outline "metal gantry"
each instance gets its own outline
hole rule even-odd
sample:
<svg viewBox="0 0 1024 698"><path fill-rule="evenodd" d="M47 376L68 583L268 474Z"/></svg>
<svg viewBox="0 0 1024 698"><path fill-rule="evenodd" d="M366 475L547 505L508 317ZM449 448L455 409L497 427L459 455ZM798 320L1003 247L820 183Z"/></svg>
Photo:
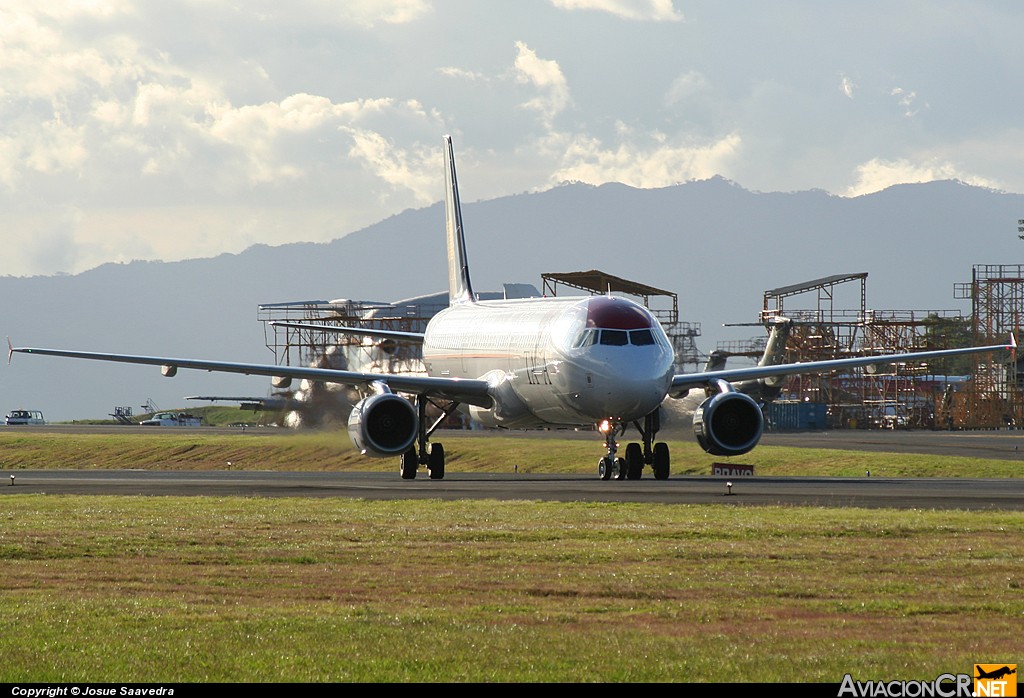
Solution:
<svg viewBox="0 0 1024 698"><path fill-rule="evenodd" d="M868 310L866 300L867 273L835 275L765 291L759 320L767 325L776 317L787 317L795 323L787 347L787 361L804 362L878 354L949 348L952 338L932 331L937 324L963 325L966 321L957 310ZM928 428L936 425L936 403L941 401L952 383L960 382L936 373L928 364L909 362L829 374L793 375L779 401L821 403L827 407L830 427L838 428L905 427ZM786 298L803 297L786 309Z"/></svg>
<svg viewBox="0 0 1024 698"><path fill-rule="evenodd" d="M1021 367L1018 362L1001 357L979 355L976 359L971 384L960 394L951 397L945 406L945 418L951 426L966 428L1020 427L1023 423L1022 402ZM1024 264L980 264L973 267L971 283L956 283L954 293L957 298L972 300L973 341L977 343L994 344L1008 341L1010 335L1019 336L1024 322Z"/></svg>

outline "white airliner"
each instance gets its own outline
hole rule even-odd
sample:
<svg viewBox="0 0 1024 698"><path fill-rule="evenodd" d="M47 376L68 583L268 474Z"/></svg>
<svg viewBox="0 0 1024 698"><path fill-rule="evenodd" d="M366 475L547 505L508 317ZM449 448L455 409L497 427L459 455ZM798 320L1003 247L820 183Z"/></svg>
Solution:
<svg viewBox="0 0 1024 698"><path fill-rule="evenodd" d="M659 321L644 307L623 297L602 296L477 300L471 285L451 137L445 137L446 219L450 305L432 318L423 334L331 327L336 331L394 340L420 342L427 376L367 373L327 369L8 346L11 353L38 354L162 366L164 376L173 376L181 368L322 381L359 387L369 395L356 404L347 423L352 443L365 455L401 457L401 477L411 479L423 465L432 479L444 477L445 456L442 444L428 441L444 418L459 408L485 426L517 428L543 426L599 426L605 436L606 454L599 460L600 478L637 479L648 464L657 480L670 477L670 458L667 443L655 441L660 427L659 408L665 399L686 397L696 388L707 392L693 413L693 429L701 446L714 456L744 455L758 443L763 431L762 400L781 376L976 353L1016 349L1015 341L1002 345L785 364L764 360L759 366L673 374L673 350ZM642 442L627 444L623 458L618 457L618 438L632 423ZM428 423L427 405L440 409L441 417Z"/></svg>

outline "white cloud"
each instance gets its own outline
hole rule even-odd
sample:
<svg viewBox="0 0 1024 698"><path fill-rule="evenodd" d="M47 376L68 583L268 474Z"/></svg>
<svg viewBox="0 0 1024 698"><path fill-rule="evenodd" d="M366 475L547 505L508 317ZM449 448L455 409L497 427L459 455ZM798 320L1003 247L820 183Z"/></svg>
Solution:
<svg viewBox="0 0 1024 698"><path fill-rule="evenodd" d="M283 5L275 0L55 0L6 0L0 4L0 240L5 249L0 274L84 270L84 265L156 255L169 259L239 250L247 244L331 239L412 206L429 204L442 196L438 159L440 134L453 133L473 196L491 198L569 180L659 186L721 174L762 192L820 188L856 195L898 182L950 178L1022 192L1019 73L1022 51L1012 34L1021 10L982 0L968 24L959 15L915 8L860 8L855 15L824 3L796 24L765 3L701 5L699 23L683 21L684 3L665 0L552 0L542 4L502 3L436 3L429 0L298 0ZM35 233L50 242L31 255L22 242ZM139 239L138 230L160 231L159 241Z"/></svg>
<svg viewBox="0 0 1024 698"><path fill-rule="evenodd" d="M630 20L657 21L683 21L683 15L675 9L673 0L550 0L554 6L566 10L590 10L606 12Z"/></svg>
<svg viewBox="0 0 1024 698"><path fill-rule="evenodd" d="M916 163L906 159L886 160L875 158L857 167L855 172L856 182L845 191L846 196L859 196L876 192L897 184L918 183L940 180L955 180L976 186L980 186L994 189L998 188L994 182L988 179L961 172L950 162L934 160Z"/></svg>
<svg viewBox="0 0 1024 698"><path fill-rule="evenodd" d="M854 99L854 92L856 85L849 77L844 75L841 79L840 89L847 98Z"/></svg>
<svg viewBox="0 0 1024 698"><path fill-rule="evenodd" d="M670 105L679 104L696 95L706 90L708 86L708 82L705 76L699 71L691 70L676 78L670 86L665 96L665 104Z"/></svg>
<svg viewBox="0 0 1024 698"><path fill-rule="evenodd" d="M547 124L570 104L569 88L565 77L556 61L542 59L522 41L516 41L517 53L515 63L516 78L518 82L532 85L540 90L541 94L525 103L524 107L538 111Z"/></svg>
<svg viewBox="0 0 1024 698"><path fill-rule="evenodd" d="M447 66L438 69L439 73L447 77L469 80L470 81L482 81L487 80L487 76L480 72L467 70L451 66Z"/></svg>
<svg viewBox="0 0 1024 698"><path fill-rule="evenodd" d="M891 89L890 95L896 98L898 104L907 118L912 117L918 114L921 109L929 107L926 102L920 107L916 91L907 91L899 87Z"/></svg>
<svg viewBox="0 0 1024 698"><path fill-rule="evenodd" d="M347 0L342 3L331 0L307 0L307 3L280 3L272 0L270 6L273 12L293 14L308 9L300 6L308 3L309 10L326 18L336 17L342 20L367 28L372 28L380 24L404 24L416 21L433 11L431 3L425 0Z"/></svg>
<svg viewBox="0 0 1024 698"><path fill-rule="evenodd" d="M646 147L624 142L612 150L593 138L578 137L566 148L562 167L555 172L552 178L553 182L578 181L596 184L614 181L641 188L664 187L690 180L706 179L729 171L731 164L740 151L742 140L738 134L731 134L710 143L694 145L669 145L662 134L654 134L650 137L655 143Z"/></svg>
<svg viewBox="0 0 1024 698"><path fill-rule="evenodd" d="M82 129L68 126L62 122L59 113L51 120L43 124L37 132L39 139L33 143L25 154L25 163L31 169L41 173L54 173L72 171L81 166L87 158L87 152L83 142Z"/></svg>
<svg viewBox="0 0 1024 698"><path fill-rule="evenodd" d="M437 188L437 149L421 149L413 152L396 146L394 142L377 133L361 129L351 129L350 134L355 142L348 155L365 163L374 175L394 186L412 191L418 204L427 205L434 201Z"/></svg>

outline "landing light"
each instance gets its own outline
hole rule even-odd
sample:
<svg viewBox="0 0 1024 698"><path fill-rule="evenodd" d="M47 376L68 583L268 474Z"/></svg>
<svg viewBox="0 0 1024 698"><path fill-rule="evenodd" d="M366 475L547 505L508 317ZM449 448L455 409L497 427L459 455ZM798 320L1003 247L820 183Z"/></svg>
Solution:
<svg viewBox="0 0 1024 698"><path fill-rule="evenodd" d="M599 425L599 431L604 434L609 433L612 429L611 421L606 419L601 421Z"/></svg>

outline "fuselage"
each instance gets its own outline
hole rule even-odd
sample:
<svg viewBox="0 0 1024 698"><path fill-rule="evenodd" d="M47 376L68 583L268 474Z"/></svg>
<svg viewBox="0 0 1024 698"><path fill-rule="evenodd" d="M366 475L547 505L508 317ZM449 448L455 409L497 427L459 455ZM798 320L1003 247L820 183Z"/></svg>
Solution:
<svg viewBox="0 0 1024 698"><path fill-rule="evenodd" d="M647 309L627 299L607 296L484 301L452 305L434 317L426 330L422 356L429 376L481 379L489 381L495 404L492 409L471 408L472 416L485 424L512 427L544 425L591 425L604 419L637 420L655 410L666 396L672 376L673 350L661 326Z"/></svg>

